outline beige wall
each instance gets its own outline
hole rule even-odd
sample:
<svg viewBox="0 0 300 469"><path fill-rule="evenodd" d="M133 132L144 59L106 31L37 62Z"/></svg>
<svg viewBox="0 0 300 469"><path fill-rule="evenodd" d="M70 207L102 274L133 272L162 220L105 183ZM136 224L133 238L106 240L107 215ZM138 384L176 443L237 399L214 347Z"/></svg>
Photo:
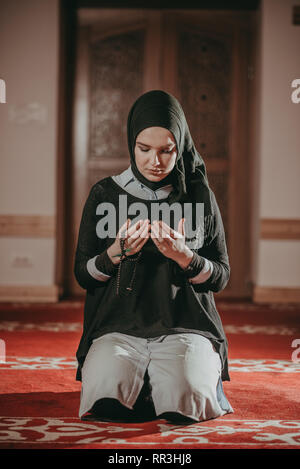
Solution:
<svg viewBox="0 0 300 469"><path fill-rule="evenodd" d="M56 246L54 228L56 205L56 178L58 86L58 0L5 0L0 3L0 78L4 79L6 84L6 104L0 104L0 151L1 159L0 182L0 216L9 215L5 220L7 235L0 238L1 269L0 274L0 298L7 291L6 286L32 286L34 290L39 285L49 287L49 292L54 293L55 251ZM23 236L12 236L15 226L22 223L21 231ZM14 289L12 294L18 297L18 289ZM46 227L47 234L41 234ZM32 233L25 236L26 232Z"/></svg>
<svg viewBox="0 0 300 469"><path fill-rule="evenodd" d="M260 84L259 125L258 162L259 183L257 188L259 193L258 210L259 219L300 220L300 215L300 104L292 103L291 96L293 89L291 85L293 80L300 77L300 26L292 25L292 5L300 4L300 0L263 0L261 5L260 32L261 49L260 54ZM258 243L257 260L257 268L255 282L257 286L300 288L300 240L286 240L260 239Z"/></svg>

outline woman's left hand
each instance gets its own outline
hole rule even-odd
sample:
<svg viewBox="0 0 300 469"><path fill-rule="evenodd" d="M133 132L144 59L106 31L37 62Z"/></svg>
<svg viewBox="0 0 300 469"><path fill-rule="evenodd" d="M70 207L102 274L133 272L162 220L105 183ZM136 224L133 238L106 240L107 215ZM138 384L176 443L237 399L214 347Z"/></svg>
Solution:
<svg viewBox="0 0 300 469"><path fill-rule="evenodd" d="M185 241L185 232L184 225L185 219L183 218L179 220L178 227L177 231L174 230L163 221L154 221L151 225L151 237L158 249L162 254L178 263L182 268L187 267L191 260L194 253L186 246Z"/></svg>

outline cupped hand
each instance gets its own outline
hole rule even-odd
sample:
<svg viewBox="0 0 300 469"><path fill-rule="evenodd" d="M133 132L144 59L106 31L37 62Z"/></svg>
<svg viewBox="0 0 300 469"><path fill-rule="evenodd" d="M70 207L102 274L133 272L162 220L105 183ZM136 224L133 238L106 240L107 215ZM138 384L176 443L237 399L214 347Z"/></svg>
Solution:
<svg viewBox="0 0 300 469"><path fill-rule="evenodd" d="M118 232L115 240L113 244L107 249L107 253L114 263L118 263L120 259L121 249L120 239L123 238L125 239L124 247L127 256L131 256L139 252L142 248L149 238L150 234L150 223L148 219L144 220L138 220L134 225L130 226L132 220L128 219L121 227Z"/></svg>
<svg viewBox="0 0 300 469"><path fill-rule="evenodd" d="M173 230L169 225L162 221L154 221L151 226L151 237L153 241L157 247L159 251L167 257L177 261L178 257L185 253L187 248L185 241L185 230L184 226L185 218L180 218L177 231Z"/></svg>

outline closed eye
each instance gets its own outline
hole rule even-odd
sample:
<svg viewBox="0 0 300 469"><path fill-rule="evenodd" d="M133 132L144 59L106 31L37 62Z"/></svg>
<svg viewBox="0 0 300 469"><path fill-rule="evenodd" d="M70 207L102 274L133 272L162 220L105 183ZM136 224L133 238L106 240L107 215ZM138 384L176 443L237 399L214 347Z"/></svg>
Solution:
<svg viewBox="0 0 300 469"><path fill-rule="evenodd" d="M169 154L173 152L173 150L163 150L162 153L164 153ZM140 150L143 152L147 152L150 150L148 149L142 149L140 146Z"/></svg>

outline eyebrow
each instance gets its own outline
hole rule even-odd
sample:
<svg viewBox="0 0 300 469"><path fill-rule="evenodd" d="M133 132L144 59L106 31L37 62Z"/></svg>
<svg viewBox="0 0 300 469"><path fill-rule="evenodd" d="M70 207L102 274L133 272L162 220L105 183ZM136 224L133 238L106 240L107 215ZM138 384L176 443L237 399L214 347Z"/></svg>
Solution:
<svg viewBox="0 0 300 469"><path fill-rule="evenodd" d="M163 148L176 146L176 144L174 143L170 143L163 145L160 147L158 148ZM147 147L150 147L150 145L148 145L142 142L138 141L136 141L136 143Z"/></svg>

